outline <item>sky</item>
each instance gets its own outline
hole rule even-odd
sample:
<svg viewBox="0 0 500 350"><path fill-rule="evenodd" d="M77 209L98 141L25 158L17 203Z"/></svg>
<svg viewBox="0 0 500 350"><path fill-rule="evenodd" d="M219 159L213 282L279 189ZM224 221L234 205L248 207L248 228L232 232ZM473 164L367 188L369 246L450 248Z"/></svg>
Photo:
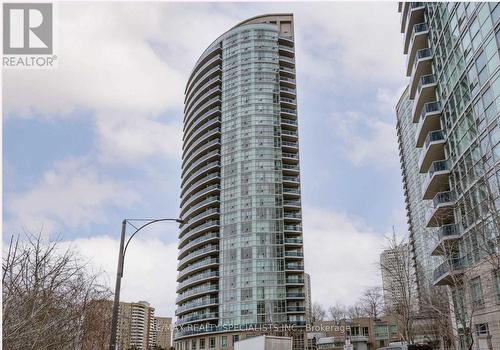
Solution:
<svg viewBox="0 0 500 350"><path fill-rule="evenodd" d="M120 225L124 217L178 217L179 211L183 94L185 83L194 64L206 47L221 34L244 19L260 14L290 12L294 13L305 256L306 271L311 274L313 301L323 305L350 304L357 300L364 289L381 283L377 264L385 243L383 238L393 231L404 234L407 230L396 136L394 107L404 86L402 44L396 2L246 3L193 3L76 2L55 4L54 22L57 68L41 70L10 69L3 72L3 242L11 235L42 231L46 237L59 240L76 249L105 282L114 285ZM121 298L125 301L149 300L161 316L174 316L174 310L178 226L169 221L151 226L135 238L127 252Z"/></svg>

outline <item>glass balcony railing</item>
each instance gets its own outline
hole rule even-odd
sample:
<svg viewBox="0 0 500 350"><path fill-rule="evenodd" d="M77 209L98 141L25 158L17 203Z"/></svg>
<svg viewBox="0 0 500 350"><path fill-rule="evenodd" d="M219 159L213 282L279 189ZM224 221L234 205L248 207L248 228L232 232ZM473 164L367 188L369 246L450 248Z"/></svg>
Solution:
<svg viewBox="0 0 500 350"><path fill-rule="evenodd" d="M285 266L287 270L302 270L304 269L304 265L299 263L289 263L285 265Z"/></svg>
<svg viewBox="0 0 500 350"><path fill-rule="evenodd" d="M451 258L444 262L437 268L435 269L434 274L434 279L435 281L447 274L448 274L454 271L461 270L465 269L467 266L467 261L465 257L458 257L454 258Z"/></svg>
<svg viewBox="0 0 500 350"><path fill-rule="evenodd" d="M282 135L297 136L298 136L298 132L296 131L282 130Z"/></svg>
<svg viewBox="0 0 500 350"><path fill-rule="evenodd" d="M448 160L441 160L437 161L434 161L431 165L429 169L428 176L428 178L432 178L433 174L436 172L450 170L450 165Z"/></svg>
<svg viewBox="0 0 500 350"><path fill-rule="evenodd" d="M295 115L297 114L297 111L293 109L287 108L282 107L281 110L281 112L290 114ZM296 103L295 100L294 100L288 99L292 101L293 101L294 105ZM283 100L283 99L284 98L280 99Z"/></svg>
<svg viewBox="0 0 500 350"><path fill-rule="evenodd" d="M412 36L414 39L414 35L415 36L429 30L429 27L427 23L425 22L421 23L419 23L414 25L412 31Z"/></svg>
<svg viewBox="0 0 500 350"><path fill-rule="evenodd" d="M454 191L446 191L444 192L440 192L435 195L433 199L433 204L434 208L436 208L444 204L449 204L453 203L456 199L456 195Z"/></svg>
<svg viewBox="0 0 500 350"><path fill-rule="evenodd" d="M302 230L302 226L300 225L284 225L285 232L286 231L300 231Z"/></svg>
<svg viewBox="0 0 500 350"><path fill-rule="evenodd" d="M284 240L285 244L301 244L303 243L303 239L299 238L287 238Z"/></svg>
<svg viewBox="0 0 500 350"><path fill-rule="evenodd" d="M302 298L306 295L302 292L290 292L286 293L287 298Z"/></svg>
<svg viewBox="0 0 500 350"><path fill-rule="evenodd" d="M440 239L451 236L457 235L459 234L459 230L457 225L455 224L449 224L441 226L438 232L438 238Z"/></svg>
<svg viewBox="0 0 500 350"><path fill-rule="evenodd" d="M177 289L177 291L183 288L188 285L189 285L198 281L205 280L203 279L214 277L218 277L219 275L218 271L210 271L199 274L192 276L194 277L189 278L182 282L178 284Z"/></svg>
<svg viewBox="0 0 500 350"><path fill-rule="evenodd" d="M417 51L415 57L413 64L413 69L415 69L418 64L419 61L425 59L431 58L433 54L432 49L428 48L424 48Z"/></svg>
<svg viewBox="0 0 500 350"><path fill-rule="evenodd" d="M297 176L283 176L283 181L298 182L299 182L299 177ZM289 203L284 203L286 204L290 204L291 202Z"/></svg>
<svg viewBox="0 0 500 350"><path fill-rule="evenodd" d="M303 257L303 252L297 251L285 251L285 257Z"/></svg>
<svg viewBox="0 0 500 350"><path fill-rule="evenodd" d="M417 93L415 94L419 95L423 87L423 86L436 83L437 81L437 80L434 74L431 74L427 75L420 77L419 82L417 88Z"/></svg>
<svg viewBox="0 0 500 350"><path fill-rule="evenodd" d="M298 124L299 123L295 120L285 118L281 118L281 123L284 124L292 125L297 126Z"/></svg>
<svg viewBox="0 0 500 350"><path fill-rule="evenodd" d="M441 102L439 101L435 101L433 102L429 102L424 104L420 117L420 121L422 121L425 119L426 115L432 113L441 111Z"/></svg>
<svg viewBox="0 0 500 350"><path fill-rule="evenodd" d="M289 77L281 76L278 78L282 81L290 82L295 84L295 79Z"/></svg>
<svg viewBox="0 0 500 350"><path fill-rule="evenodd" d="M425 140L424 144L424 148L428 148L431 143L433 142L440 141L444 141L446 137L445 134L446 133L442 130L437 130L429 132Z"/></svg>
<svg viewBox="0 0 500 350"><path fill-rule="evenodd" d="M283 152L282 155L285 158L290 158L297 159L299 158L298 154L294 153Z"/></svg>
<svg viewBox="0 0 500 350"><path fill-rule="evenodd" d="M300 190L296 188L283 188L283 193L300 194Z"/></svg>

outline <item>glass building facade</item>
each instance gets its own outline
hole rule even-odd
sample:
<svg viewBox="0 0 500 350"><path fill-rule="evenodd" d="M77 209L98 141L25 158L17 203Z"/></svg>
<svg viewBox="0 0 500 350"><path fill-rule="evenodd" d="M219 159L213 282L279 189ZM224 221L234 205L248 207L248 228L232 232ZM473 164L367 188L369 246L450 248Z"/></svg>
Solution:
<svg viewBox="0 0 500 350"><path fill-rule="evenodd" d="M401 31L404 37L403 51L407 56L406 74L409 78L408 98L411 102L411 118L416 128L414 144L419 153L417 166L413 170L425 175L422 187L422 199L426 205L425 226L434 230L431 254L443 258L442 263L432 272L432 285L448 287L451 295L464 294L471 286L457 285L457 276L466 276L467 280L474 281L474 293L481 291L483 303L481 308L476 308L470 294L464 299L470 314L474 309L472 324L478 329L488 329L488 342L476 334L475 344L481 348L488 349L500 347L500 314L495 279L499 267L491 263L498 254L499 246L498 208L499 204L500 158L500 59L499 55L500 39L500 6L498 2L449 2L437 3L407 2L398 4L401 15ZM467 346L462 341L459 346Z"/></svg>
<svg viewBox="0 0 500 350"><path fill-rule="evenodd" d="M293 324L300 328L305 325L304 269L303 261L299 155L293 26L293 16L289 14L258 16L241 23L214 41L198 60L186 85L181 194L181 217L184 221L180 229L178 281L176 348L181 349L194 349L201 342L209 344L213 341L216 348L231 348L233 336L242 339L239 331L248 327L270 324ZM303 349L303 336L299 333L293 347Z"/></svg>
<svg viewBox="0 0 500 350"><path fill-rule="evenodd" d="M400 160L401 164L402 176L408 227L410 248L413 265L413 270L416 274L417 298L420 304L420 294L432 285L434 269L443 261L442 257L434 256L432 252L435 244L436 228L427 227L426 220L426 213L429 206L429 201L423 200L425 184L427 177L418 171L419 149L415 147L415 138L417 126L412 120L411 112L413 104L409 97L409 91L408 86L403 93L396 107L397 124L397 134Z"/></svg>

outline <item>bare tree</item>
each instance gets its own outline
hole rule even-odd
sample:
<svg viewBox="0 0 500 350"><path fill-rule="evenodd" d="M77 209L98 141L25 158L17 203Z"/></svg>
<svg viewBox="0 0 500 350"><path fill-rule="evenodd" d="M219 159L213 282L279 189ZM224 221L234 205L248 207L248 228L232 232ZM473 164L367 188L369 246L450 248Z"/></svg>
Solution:
<svg viewBox="0 0 500 350"><path fill-rule="evenodd" d="M330 306L328 309L329 319L333 321L338 322L347 318L347 314L346 307L338 303L333 306Z"/></svg>
<svg viewBox="0 0 500 350"><path fill-rule="evenodd" d="M370 317L377 318L382 314L383 306L383 296L381 287L372 287L365 290L362 295L360 299L360 304L362 309L364 313Z"/></svg>
<svg viewBox="0 0 500 350"><path fill-rule="evenodd" d="M77 349L81 347L84 330L84 320L85 312L91 300L96 299L102 299L110 295L108 290L96 282L97 275L91 273L85 264L81 260L74 250L69 248L65 249L58 241L45 242L40 234L35 235L27 234L25 240L11 238L8 249L3 258L2 294L3 298L3 348L7 350L20 349L52 350Z"/></svg>
<svg viewBox="0 0 500 350"><path fill-rule="evenodd" d="M326 313L325 309L319 304L320 303L314 302L312 306L312 314L313 322L322 321L324 321L326 318Z"/></svg>
<svg viewBox="0 0 500 350"><path fill-rule="evenodd" d="M367 314L364 309L363 305L359 302L356 303L347 307L346 312L347 317L352 320L356 318L365 317Z"/></svg>

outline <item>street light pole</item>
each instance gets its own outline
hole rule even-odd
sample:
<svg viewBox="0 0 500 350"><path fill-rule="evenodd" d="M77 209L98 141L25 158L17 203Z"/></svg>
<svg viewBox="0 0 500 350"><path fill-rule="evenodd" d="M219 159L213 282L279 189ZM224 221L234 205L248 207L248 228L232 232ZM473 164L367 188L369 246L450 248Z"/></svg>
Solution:
<svg viewBox="0 0 500 350"><path fill-rule="evenodd" d="M123 276L123 270L125 254L131 240L141 229L154 223L162 221L175 221L181 224L184 222L179 219L172 219L166 218L164 219L123 219L122 224L118 261L113 308L112 316L111 335L109 345L109 350L116 350L116 342L118 317L121 286L121 280ZM128 239L126 245L125 242L126 226L128 221L147 221L144 225L140 226Z"/></svg>

